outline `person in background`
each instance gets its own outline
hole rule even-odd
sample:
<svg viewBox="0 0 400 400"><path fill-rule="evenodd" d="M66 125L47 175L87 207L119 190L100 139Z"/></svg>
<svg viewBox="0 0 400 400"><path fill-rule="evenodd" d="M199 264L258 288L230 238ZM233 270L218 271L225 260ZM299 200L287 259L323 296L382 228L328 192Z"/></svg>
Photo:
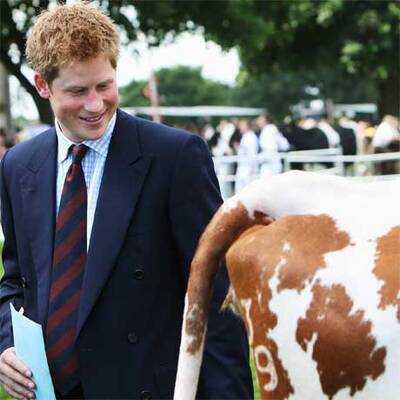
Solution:
<svg viewBox="0 0 400 400"><path fill-rule="evenodd" d="M374 123L369 119L360 119L357 124L359 140L361 141L361 149L360 154L369 154L373 153L372 142L374 136L376 132L376 127Z"/></svg>
<svg viewBox="0 0 400 400"><path fill-rule="evenodd" d="M372 141L372 145L375 153L383 153L400 151L400 139L399 122L398 118L390 115L386 115L378 126ZM388 175L392 174L396 174L400 172L399 169L398 162L390 161L384 161L376 164L376 174Z"/></svg>
<svg viewBox="0 0 400 400"><path fill-rule="evenodd" d="M255 159L258 152L258 139L251 127L248 119L241 119L238 123L238 128L241 134L241 139L237 151L238 156L240 157L236 173L235 188L235 194L239 191L253 180L257 174L258 165Z"/></svg>
<svg viewBox="0 0 400 400"><path fill-rule="evenodd" d="M49 101L55 115L55 126L9 150L1 162L1 215L5 240L3 249L4 273L0 286L0 382L9 394L18 399L34 398L35 375L16 355L11 330L10 303L18 310L23 306L26 316L42 325L45 338L47 356L57 398L70 399L159 399L172 398L179 350L184 300L190 265L200 235L222 201L212 161L205 142L196 135L128 115L119 109L116 70L119 48L119 34L113 22L91 3L77 2L71 4L55 6L38 17L27 39L27 57L35 71L34 80L39 96ZM252 399L252 383L248 360L248 344L242 323L232 314L218 312L229 285L226 270L222 269L215 286L198 394L203 399Z"/></svg>
<svg viewBox="0 0 400 400"><path fill-rule="evenodd" d="M282 172L282 165L281 158L279 154L281 152L289 151L290 146L287 140L278 129L276 125L272 121L271 117L266 114L262 114L257 119L257 124L261 130L259 138L259 144L261 153L266 157L261 166L260 173L261 176L266 176L276 174Z"/></svg>
<svg viewBox="0 0 400 400"><path fill-rule="evenodd" d="M374 136L372 142L374 149L378 149L394 151L400 151L400 141L399 122L398 118L390 115L386 115L378 126Z"/></svg>
<svg viewBox="0 0 400 400"><path fill-rule="evenodd" d="M235 134L236 128L233 122L225 119L220 121L217 127L217 143L212 149L213 156L217 157L230 156L235 155L235 148L231 146L232 142L231 140ZM233 183L230 179L235 173L235 165L231 161L225 162L217 161L215 166L220 182L222 196L225 200L233 195L234 188Z"/></svg>

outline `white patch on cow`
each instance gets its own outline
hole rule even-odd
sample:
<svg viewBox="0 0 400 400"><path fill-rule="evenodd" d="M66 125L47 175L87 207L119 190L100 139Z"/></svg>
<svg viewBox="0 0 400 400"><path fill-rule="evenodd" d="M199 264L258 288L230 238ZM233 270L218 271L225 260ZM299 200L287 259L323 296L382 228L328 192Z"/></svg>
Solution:
<svg viewBox="0 0 400 400"><path fill-rule="evenodd" d="M291 249L290 243L286 241L285 240L283 247L283 251L285 252L289 252Z"/></svg>
<svg viewBox="0 0 400 400"><path fill-rule="evenodd" d="M315 343L318 337L317 333L314 332L311 338L312 339L307 342L306 351L307 355L311 358L313 353Z"/></svg>
<svg viewBox="0 0 400 400"><path fill-rule="evenodd" d="M235 196L228 198L230 199L225 200L221 208L222 212L224 213L228 213L237 208L240 202L238 197L237 195Z"/></svg>
<svg viewBox="0 0 400 400"><path fill-rule="evenodd" d="M228 292L223 303L220 310L224 310L227 306L236 316L240 317L242 312L240 302L232 285L230 283L228 290Z"/></svg>
<svg viewBox="0 0 400 400"><path fill-rule="evenodd" d="M254 359L256 367L258 372L264 374L269 374L270 378L269 382L264 385L264 391L271 391L275 390L278 384L278 377L272 355L266 346L262 345L258 345L254 350ZM261 365L260 360L260 355L265 355L267 359L267 365Z"/></svg>
<svg viewBox="0 0 400 400"><path fill-rule="evenodd" d="M189 353L187 350L196 338L186 333L186 319L193 319L193 307L191 313L187 316L188 301L186 293L185 300L184 317L179 355L178 367L174 393L174 400L184 400L195 399L198 383L200 369L202 360L205 334L204 332L200 349L194 354ZM194 307L199 307L195 303Z"/></svg>
<svg viewBox="0 0 400 400"><path fill-rule="evenodd" d="M387 228L393 225L394 217L398 211L397 205L400 201L400 186L397 181L355 182L342 177L299 171L291 171L286 173L268 177L254 181L240 192L225 202L223 210L229 212L240 204L247 209L250 218L254 218L255 212L261 212L275 219L289 215L314 214L325 214L329 215L338 222L338 227L347 232L358 228L358 234L366 238L381 236L388 232ZM372 217L374 224L368 223ZM359 221L358 226L355 226L355 221Z"/></svg>
<svg viewBox="0 0 400 400"><path fill-rule="evenodd" d="M244 314L248 328L248 337L249 345L251 346L253 345L254 335L254 331L252 322L250 314L250 311L252 303L252 298L247 298L249 299L241 299L240 301L241 305L244 310Z"/></svg>

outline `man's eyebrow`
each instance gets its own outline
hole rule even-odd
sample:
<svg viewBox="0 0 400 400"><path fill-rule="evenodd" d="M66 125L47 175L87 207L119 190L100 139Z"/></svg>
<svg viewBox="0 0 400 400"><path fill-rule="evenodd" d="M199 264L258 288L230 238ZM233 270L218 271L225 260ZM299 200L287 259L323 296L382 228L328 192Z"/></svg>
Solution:
<svg viewBox="0 0 400 400"><path fill-rule="evenodd" d="M68 90L81 90L86 88L85 86L73 85L69 86L67 86L63 89Z"/></svg>
<svg viewBox="0 0 400 400"><path fill-rule="evenodd" d="M88 88L86 87L88 86L72 85L71 86L67 86L63 89L68 90L80 90ZM98 83L96 86L108 84L113 82L114 80L114 78L110 78Z"/></svg>
<svg viewBox="0 0 400 400"><path fill-rule="evenodd" d="M114 80L114 78L110 78L108 79L103 81L98 84L98 85L102 85L112 83Z"/></svg>

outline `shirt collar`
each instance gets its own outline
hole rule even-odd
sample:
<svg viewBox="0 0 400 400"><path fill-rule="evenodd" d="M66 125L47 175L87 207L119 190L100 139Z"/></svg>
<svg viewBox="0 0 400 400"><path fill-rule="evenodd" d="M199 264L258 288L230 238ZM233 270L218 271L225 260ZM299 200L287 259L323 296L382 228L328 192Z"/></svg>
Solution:
<svg viewBox="0 0 400 400"><path fill-rule="evenodd" d="M85 140L80 144L84 144L94 151L105 157L107 157L108 149L116 121L116 112L115 112L108 125L102 137L96 140ZM59 121L55 118L55 127L58 140L58 162L60 163L66 160L69 154L69 149L71 146L76 144L65 136L62 131Z"/></svg>

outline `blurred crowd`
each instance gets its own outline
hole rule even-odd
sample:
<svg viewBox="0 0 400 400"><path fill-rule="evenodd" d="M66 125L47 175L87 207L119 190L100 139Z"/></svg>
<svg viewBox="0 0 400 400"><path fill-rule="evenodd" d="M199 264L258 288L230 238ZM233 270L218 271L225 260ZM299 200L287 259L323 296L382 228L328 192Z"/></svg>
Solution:
<svg viewBox="0 0 400 400"><path fill-rule="evenodd" d="M276 125L269 115L263 114L254 119L244 118L223 119L216 124L212 124L210 119L199 125L190 124L182 127L202 136L207 143L211 152L214 157L239 155L240 159L237 163L217 163L217 174L222 175L235 175L234 184L227 182L228 188L221 187L224 193L228 196L237 191L250 182L256 175L264 176L281 172L283 167L281 153L289 151L340 148L343 155L351 155L395 152L400 151L400 128L398 118L387 114L377 125L367 119L353 119L343 116L334 120L329 120L326 116L310 117L295 120L291 119L286 119L283 125ZM364 174L384 175L400 173L399 162L384 161L370 165L362 165L365 169ZM253 160L260 152L263 159L262 164ZM297 164L296 168L302 168L302 164ZM349 162L346 167L352 166Z"/></svg>
<svg viewBox="0 0 400 400"><path fill-rule="evenodd" d="M343 116L333 121L324 116L310 117L295 120L287 118L282 125L275 124L269 114L263 114L254 119L246 118L223 119L214 124L210 118L206 119L198 124L187 124L179 127L200 135L207 143L211 152L214 157L229 156L241 156L238 162L217 163L216 167L218 175L226 175L235 176L234 183L228 183L229 188L222 188L228 195L239 190L250 182L256 176L263 176L275 174L281 172L283 168L281 153L289 151L302 150L310 150L330 148L340 148L344 155L368 154L394 152L400 151L400 130L399 119L387 114L377 125L367 119L353 119ZM47 128L47 125L38 125L20 130L15 136L8 135L4 129L0 127L0 158L2 158L7 149L16 143L29 139ZM399 162L385 161L374 164L373 170L365 172L377 175L399 174ZM262 158L261 164L255 160L255 155ZM296 168L303 168L300 163Z"/></svg>

